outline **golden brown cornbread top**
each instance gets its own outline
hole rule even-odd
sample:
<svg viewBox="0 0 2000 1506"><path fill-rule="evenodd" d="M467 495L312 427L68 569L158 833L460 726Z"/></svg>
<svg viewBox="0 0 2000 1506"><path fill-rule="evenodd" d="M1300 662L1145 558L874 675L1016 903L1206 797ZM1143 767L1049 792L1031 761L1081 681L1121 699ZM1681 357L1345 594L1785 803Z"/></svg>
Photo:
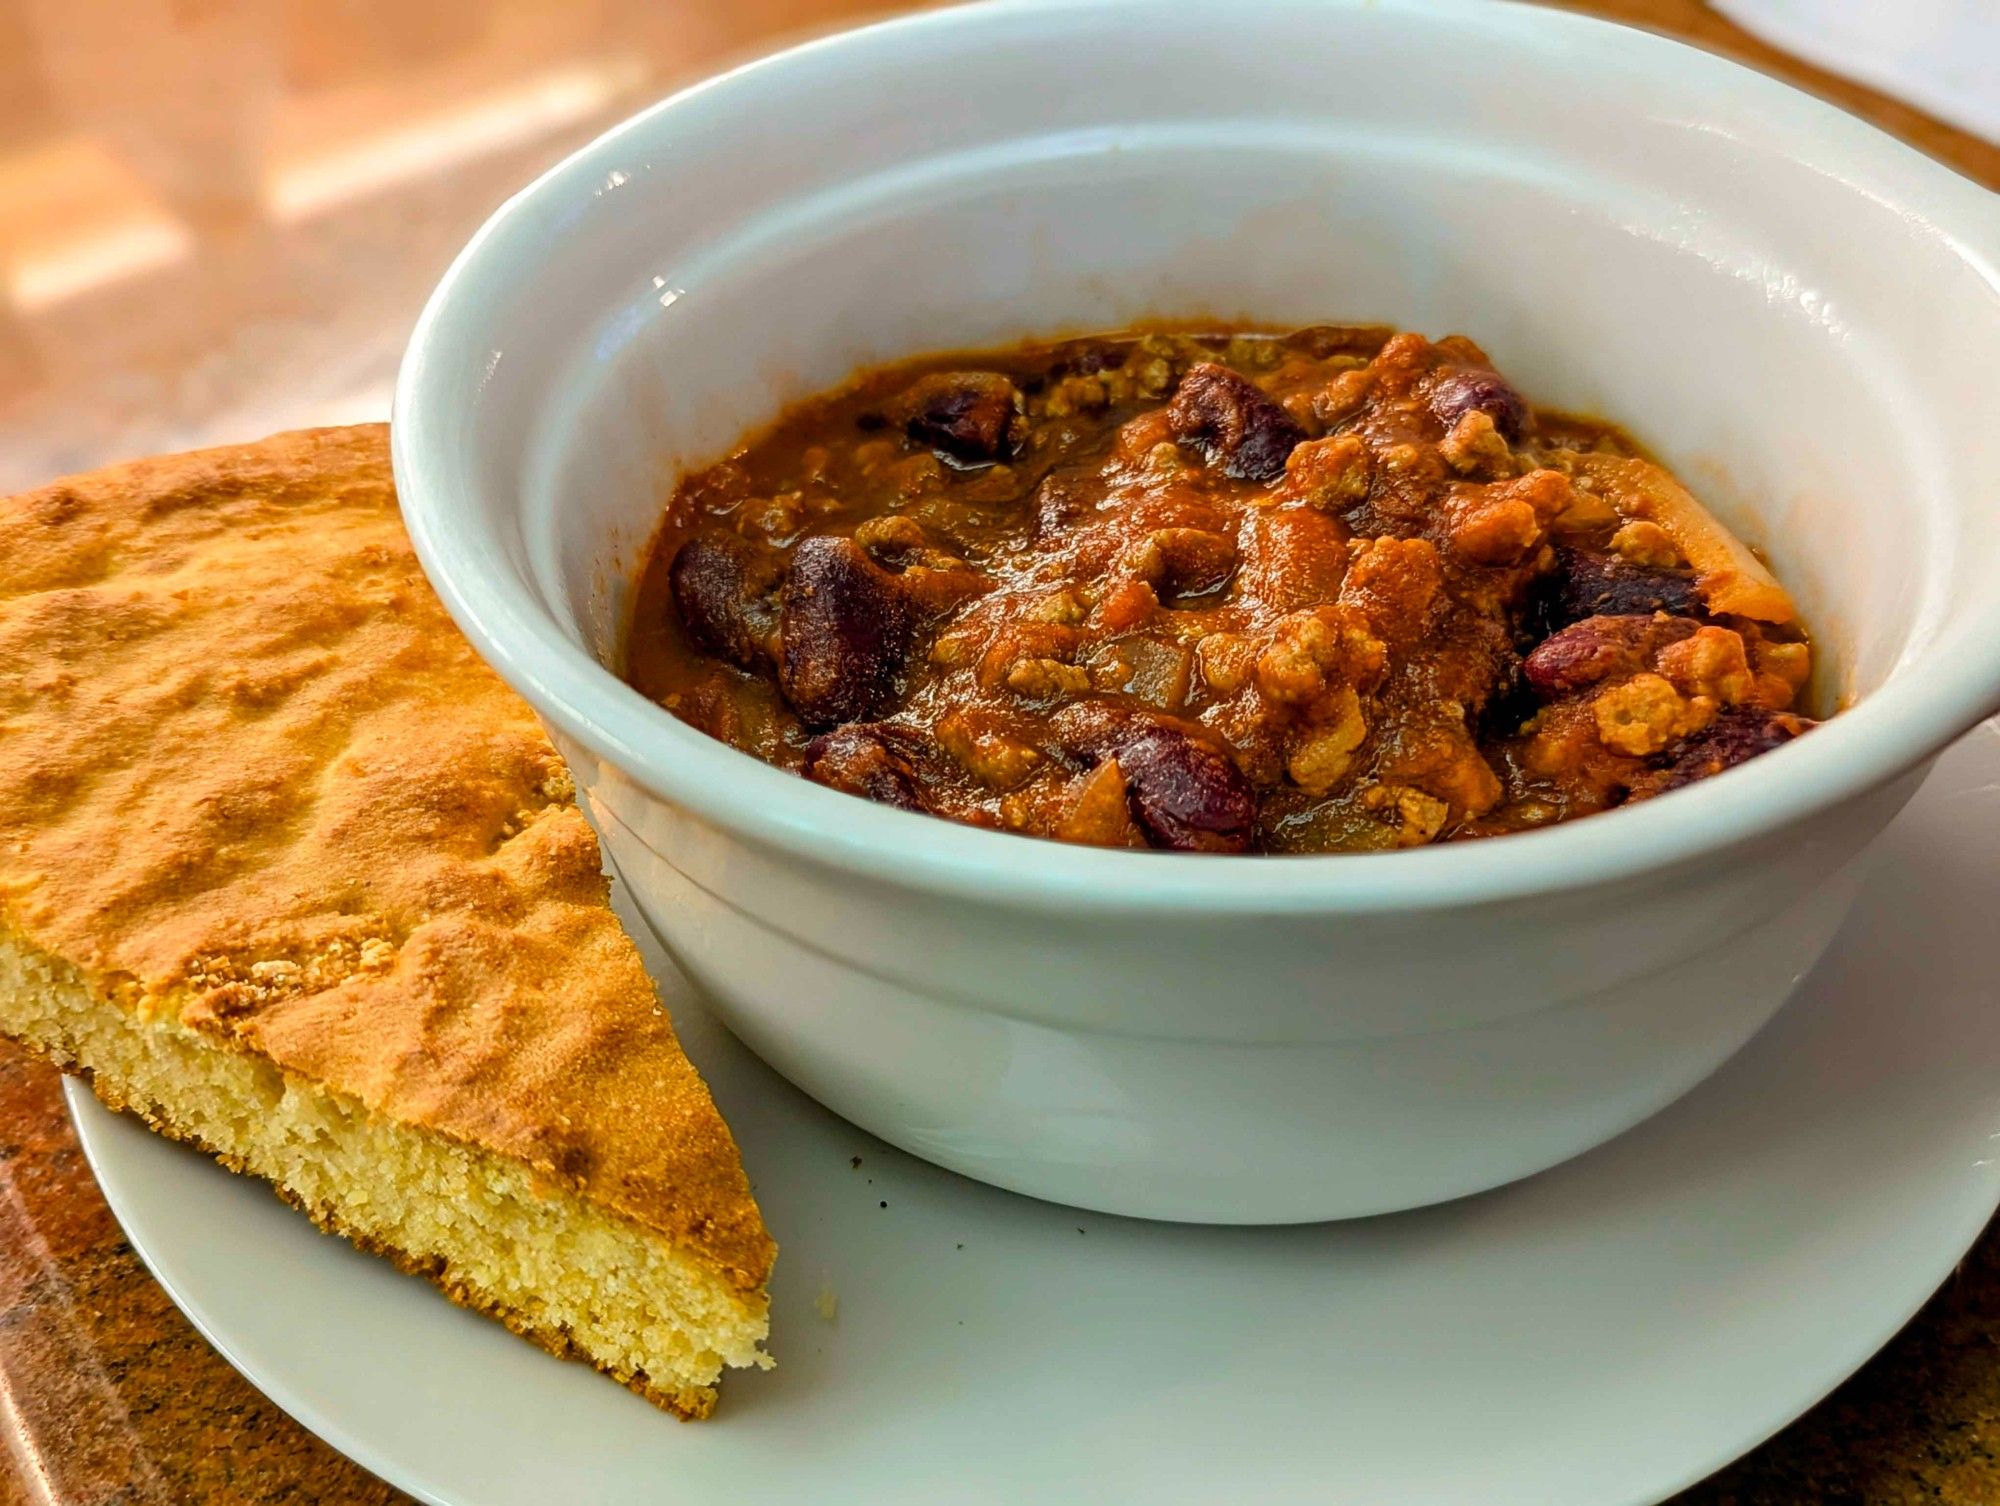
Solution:
<svg viewBox="0 0 2000 1506"><path fill-rule="evenodd" d="M727 1128L677 1042L634 947L609 909L596 840L574 805L567 771L528 709L472 652L423 578L397 512L384 426L285 433L258 444L148 460L71 479L0 503L0 918L137 1011L165 1012L392 1117L510 1157L712 1260L744 1291L763 1283L774 1255Z"/></svg>

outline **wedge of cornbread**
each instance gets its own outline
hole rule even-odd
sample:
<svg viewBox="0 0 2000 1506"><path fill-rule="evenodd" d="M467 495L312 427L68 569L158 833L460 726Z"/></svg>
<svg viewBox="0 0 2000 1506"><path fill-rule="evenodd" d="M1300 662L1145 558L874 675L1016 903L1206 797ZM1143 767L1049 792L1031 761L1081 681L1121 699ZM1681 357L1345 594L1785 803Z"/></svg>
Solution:
<svg viewBox="0 0 2000 1506"><path fill-rule="evenodd" d="M682 1417L707 1415L724 1366L761 1365L773 1252L730 1133L678 1042L632 943L609 908L596 839L575 806L569 774L528 709L475 656L425 582L398 516L383 427L285 433L260 444L143 461L58 483L0 503L0 1029L90 1080L102 1100L265 1180L314 1219L557 1353L582 1358Z"/></svg>

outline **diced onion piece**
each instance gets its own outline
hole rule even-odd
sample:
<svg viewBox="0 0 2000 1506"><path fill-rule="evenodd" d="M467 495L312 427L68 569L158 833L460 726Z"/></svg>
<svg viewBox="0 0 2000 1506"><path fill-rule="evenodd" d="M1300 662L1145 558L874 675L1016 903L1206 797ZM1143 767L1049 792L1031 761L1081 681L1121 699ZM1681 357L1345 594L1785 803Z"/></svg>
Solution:
<svg viewBox="0 0 2000 1506"><path fill-rule="evenodd" d="M1593 453L1579 457L1575 470L1598 487L1621 517L1648 520L1664 531L1697 573L1697 587L1711 611L1773 623L1788 623L1797 616L1795 603L1765 565L1670 474L1647 461Z"/></svg>

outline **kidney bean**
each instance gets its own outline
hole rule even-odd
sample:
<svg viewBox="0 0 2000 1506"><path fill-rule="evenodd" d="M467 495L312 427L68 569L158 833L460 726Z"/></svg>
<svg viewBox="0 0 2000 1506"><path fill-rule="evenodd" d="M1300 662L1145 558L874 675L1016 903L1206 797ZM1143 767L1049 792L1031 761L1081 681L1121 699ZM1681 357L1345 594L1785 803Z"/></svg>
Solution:
<svg viewBox="0 0 2000 1506"><path fill-rule="evenodd" d="M1691 571L1636 565L1613 553L1557 546L1554 568L1539 582L1533 616L1544 636L1575 622L1597 615L1648 615L1657 612L1704 620L1707 614Z"/></svg>
<svg viewBox="0 0 2000 1506"><path fill-rule="evenodd" d="M681 547L670 565L669 584L684 630L697 648L747 670L756 670L769 663L778 616L777 599L784 575L783 559L774 551L718 527L691 537Z"/></svg>
<svg viewBox="0 0 2000 1506"><path fill-rule="evenodd" d="M1651 668L1653 658L1660 648L1693 635L1702 625L1691 618L1636 615L1596 615L1565 627L1538 645L1523 661L1522 673L1529 686L1544 696L1559 695L1609 678Z"/></svg>
<svg viewBox="0 0 2000 1506"><path fill-rule="evenodd" d="M1166 410L1174 437L1231 477L1264 481L1280 476L1291 450L1308 436L1283 408L1246 377L1217 362L1201 362L1187 370Z"/></svg>
<svg viewBox="0 0 2000 1506"><path fill-rule="evenodd" d="M1428 393L1428 405L1435 416L1448 432L1466 412L1476 410L1484 412L1492 419L1495 429L1510 442L1518 440L1529 416L1529 406L1504 378L1489 369L1460 367L1443 370L1432 380Z"/></svg>
<svg viewBox="0 0 2000 1506"><path fill-rule="evenodd" d="M1743 707L1723 711L1708 727L1680 741L1656 761L1654 777L1635 790L1634 794L1659 794L1678 789L1734 767L1789 742L1818 725L1812 719L1786 712L1773 712L1759 708Z"/></svg>
<svg viewBox="0 0 2000 1506"><path fill-rule="evenodd" d="M807 726L824 727L869 716L894 693L896 679L912 646L918 616L896 577L877 566L851 538L815 535L797 545L781 611L779 681L782 692Z"/></svg>
<svg viewBox="0 0 2000 1506"><path fill-rule="evenodd" d="M1132 712L1101 702L1083 702L1060 711L1051 723L1064 749L1094 765L1115 757L1126 778L1128 801L1133 815L1152 846L1184 851L1241 852L1249 849L1255 834L1256 802L1252 787L1225 752L1186 723Z"/></svg>
<svg viewBox="0 0 2000 1506"><path fill-rule="evenodd" d="M1252 789L1231 760L1217 748L1169 729L1156 728L1127 743L1116 756L1128 782L1128 796L1135 817L1153 845L1188 851L1239 852L1248 850L1254 835L1256 804Z"/></svg>
<svg viewBox="0 0 2000 1506"><path fill-rule="evenodd" d="M1018 391L1011 379L997 372L936 372L919 379L901 397L895 407L903 417L906 434L911 441L928 446L942 459L961 468L978 467L1009 459L1015 453L1022 424L1017 418Z"/></svg>
<svg viewBox="0 0 2000 1506"><path fill-rule="evenodd" d="M808 780L905 810L924 811L909 733L877 723L844 726L814 738L806 747L802 771Z"/></svg>

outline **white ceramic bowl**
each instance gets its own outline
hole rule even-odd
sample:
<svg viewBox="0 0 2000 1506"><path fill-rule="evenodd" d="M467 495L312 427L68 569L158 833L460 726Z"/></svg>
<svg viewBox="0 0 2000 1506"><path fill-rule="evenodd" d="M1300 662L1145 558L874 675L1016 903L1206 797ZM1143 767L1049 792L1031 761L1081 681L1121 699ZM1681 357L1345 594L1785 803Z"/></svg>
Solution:
<svg viewBox="0 0 2000 1506"><path fill-rule="evenodd" d="M1602 1142L1687 1090L1755 1032L1817 958L1850 902L1862 853L1950 740L2000 703L1999 205L1981 190L1841 113L1707 54L1576 16L1494 3L1081 1L936 12L813 43L676 95L582 150L501 209L452 267L416 328L395 401L395 472L424 565L471 640L543 716L574 766L606 845L653 925L738 1035L828 1106L907 1150L988 1181L1063 1202L1152 1217L1254 1222L1364 1214L1440 1200L1520 1177ZM1802 741L1668 799L1531 835L1382 856L1216 858L1079 849L936 822L812 786L701 736L627 689L611 671L632 572L678 472L857 364L932 349L1201 313L1281 322L1368 319L1474 335L1534 400L1625 420L1770 556L1801 597L1850 710Z"/></svg>

